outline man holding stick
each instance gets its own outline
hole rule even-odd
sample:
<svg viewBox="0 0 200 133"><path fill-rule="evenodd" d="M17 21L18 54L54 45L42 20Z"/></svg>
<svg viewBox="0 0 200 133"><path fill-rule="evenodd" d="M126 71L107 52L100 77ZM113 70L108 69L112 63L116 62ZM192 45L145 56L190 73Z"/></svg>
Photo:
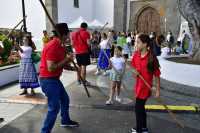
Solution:
<svg viewBox="0 0 200 133"><path fill-rule="evenodd" d="M55 25L55 27L59 34L60 39L56 36L49 42L48 42L46 47L43 49L41 58L40 71L40 82L43 93L44 92L48 99L48 112L41 130L41 133L50 133L55 123L58 114L61 107L61 126L64 127L77 127L79 124L76 122L71 120L69 114L69 97L63 85L59 79L62 73L63 69L65 65L73 60L73 56L72 55L68 55L66 54L66 50L64 44L69 35L69 31L68 27L66 23L60 23Z"/></svg>

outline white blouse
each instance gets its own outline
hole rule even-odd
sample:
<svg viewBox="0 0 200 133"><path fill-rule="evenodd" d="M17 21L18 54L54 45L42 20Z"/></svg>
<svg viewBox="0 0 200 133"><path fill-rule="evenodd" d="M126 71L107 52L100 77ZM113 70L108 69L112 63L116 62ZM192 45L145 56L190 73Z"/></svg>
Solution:
<svg viewBox="0 0 200 133"><path fill-rule="evenodd" d="M103 49L110 49L111 47L110 48L110 43L108 39L106 40L102 40L100 44L100 48Z"/></svg>
<svg viewBox="0 0 200 133"><path fill-rule="evenodd" d="M32 52L32 48L29 46L21 46L22 51L23 49L23 54L21 51L20 54L21 58L31 58Z"/></svg>

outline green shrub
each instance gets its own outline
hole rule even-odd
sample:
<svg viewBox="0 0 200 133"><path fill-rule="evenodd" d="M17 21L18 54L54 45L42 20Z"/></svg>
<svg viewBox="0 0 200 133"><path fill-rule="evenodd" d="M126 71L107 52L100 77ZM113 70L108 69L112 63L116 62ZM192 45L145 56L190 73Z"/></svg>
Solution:
<svg viewBox="0 0 200 133"><path fill-rule="evenodd" d="M4 35L0 34L0 41L2 41L3 45L4 48L3 53L0 54L0 56L3 61L3 62L7 62L8 60L8 56L9 58L12 48L12 41L11 41Z"/></svg>

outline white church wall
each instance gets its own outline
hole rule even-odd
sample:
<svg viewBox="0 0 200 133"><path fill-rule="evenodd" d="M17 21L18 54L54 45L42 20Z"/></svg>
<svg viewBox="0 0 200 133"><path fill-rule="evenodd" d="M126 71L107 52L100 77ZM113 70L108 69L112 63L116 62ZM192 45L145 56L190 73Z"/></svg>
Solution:
<svg viewBox="0 0 200 133"><path fill-rule="evenodd" d="M92 20L96 19L103 23L109 22L109 26L113 26L114 7L114 0L79 0L79 8L75 8L73 4L74 0L58 0L58 21L61 22L65 22L70 23L77 19L80 15L81 16L88 21L92 21Z"/></svg>
<svg viewBox="0 0 200 133"><path fill-rule="evenodd" d="M109 26L113 26L114 10L114 0L94 0L93 7L94 12L93 16L94 14L94 19L96 19L100 21L105 24L107 21L109 24Z"/></svg>
<svg viewBox="0 0 200 133"><path fill-rule="evenodd" d="M58 0L58 21L61 22L71 23L76 20L79 16L82 16L85 20L90 21L94 20L93 19L93 0L79 0L79 8L75 8L74 5L74 0Z"/></svg>
<svg viewBox="0 0 200 133"><path fill-rule="evenodd" d="M70 23L77 19L80 15L81 16L88 21L93 21L91 20L97 19L103 23L109 22L109 25L113 26L114 6L114 0L79 0L79 8L74 8L73 4L74 0L58 0L58 21L61 22L65 22ZM32 32L36 44L39 49L41 49L41 45L42 31L46 28L45 15L45 14L39 2L40 1L26 0L25 1L26 10L27 18L27 27L28 31ZM1 17L0 26L2 28L11 28L22 19L22 5L21 0L5 0L1 2L0 7L0 19Z"/></svg>

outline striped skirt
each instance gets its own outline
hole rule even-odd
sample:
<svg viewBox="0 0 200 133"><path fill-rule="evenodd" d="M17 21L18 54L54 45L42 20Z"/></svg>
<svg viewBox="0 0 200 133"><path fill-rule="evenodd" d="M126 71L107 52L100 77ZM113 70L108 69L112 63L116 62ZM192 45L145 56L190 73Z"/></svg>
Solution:
<svg viewBox="0 0 200 133"><path fill-rule="evenodd" d="M39 84L37 74L36 69L33 63L31 58L23 58L25 59L21 59L19 71L19 79L20 87L23 88L35 88L39 87Z"/></svg>

